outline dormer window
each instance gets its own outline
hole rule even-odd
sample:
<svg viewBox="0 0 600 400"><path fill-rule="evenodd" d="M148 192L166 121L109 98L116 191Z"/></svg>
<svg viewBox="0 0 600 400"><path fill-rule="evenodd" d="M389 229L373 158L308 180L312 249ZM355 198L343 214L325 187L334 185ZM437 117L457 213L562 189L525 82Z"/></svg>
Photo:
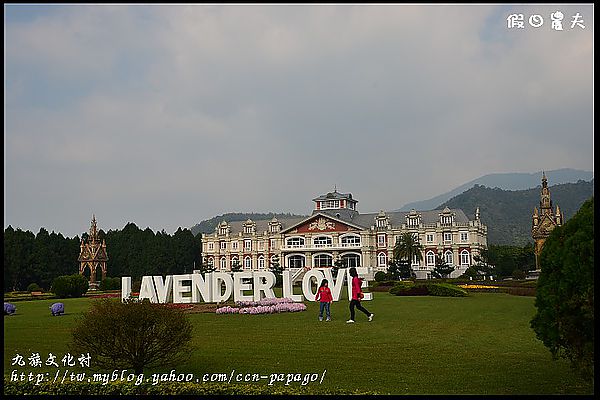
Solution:
<svg viewBox="0 0 600 400"><path fill-rule="evenodd" d="M227 235L229 232L229 226L227 222L224 221L220 223L218 227L218 234L221 235Z"/></svg>
<svg viewBox="0 0 600 400"><path fill-rule="evenodd" d="M452 211L446 207L440 215L440 222L442 226L449 226L453 224L454 222L454 213L450 212Z"/></svg>
<svg viewBox="0 0 600 400"><path fill-rule="evenodd" d="M243 226L244 230L244 234L251 234L255 233L256 225L252 220L248 219L244 224Z"/></svg>
<svg viewBox="0 0 600 400"><path fill-rule="evenodd" d="M410 228L414 228L418 227L421 223L421 215L420 215L413 209L406 217L407 222L407 226Z"/></svg>

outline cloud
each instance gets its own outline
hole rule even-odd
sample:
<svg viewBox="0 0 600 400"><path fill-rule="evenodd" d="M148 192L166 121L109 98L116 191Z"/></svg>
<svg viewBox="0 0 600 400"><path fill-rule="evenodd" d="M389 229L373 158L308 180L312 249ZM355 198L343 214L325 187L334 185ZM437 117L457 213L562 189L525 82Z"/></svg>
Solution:
<svg viewBox="0 0 600 400"><path fill-rule="evenodd" d="M548 26L517 31L506 29L506 16L512 12L549 14L558 6L352 5L348 6L244 5L116 6L64 6L15 18L10 5L6 25L6 223L37 230L40 225L72 235L86 229L90 213L103 214L108 228L121 228L127 221L170 231L227 211L275 211L310 212L310 199L337 186L358 198L361 211L399 208L406 202L432 197L479 176L492 172L529 171L566 167L593 169L592 98L593 15L591 6L561 6L566 16L581 12L587 28L552 32Z"/></svg>

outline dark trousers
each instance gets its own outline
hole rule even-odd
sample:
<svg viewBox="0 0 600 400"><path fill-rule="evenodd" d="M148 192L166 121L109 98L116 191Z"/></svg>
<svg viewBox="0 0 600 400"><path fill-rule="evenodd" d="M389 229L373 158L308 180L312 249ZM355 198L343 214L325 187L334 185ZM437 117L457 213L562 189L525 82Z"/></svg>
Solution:
<svg viewBox="0 0 600 400"><path fill-rule="evenodd" d="M330 303L328 302L320 302L320 310L319 317L322 318L324 309L325 309L327 318L330 319Z"/></svg>
<svg viewBox="0 0 600 400"><path fill-rule="evenodd" d="M354 320L355 318L355 307L359 310L366 314L369 317L371 313L366 309L362 306L360 300L354 300L354 299L350 301L350 308L351 318L349 319Z"/></svg>

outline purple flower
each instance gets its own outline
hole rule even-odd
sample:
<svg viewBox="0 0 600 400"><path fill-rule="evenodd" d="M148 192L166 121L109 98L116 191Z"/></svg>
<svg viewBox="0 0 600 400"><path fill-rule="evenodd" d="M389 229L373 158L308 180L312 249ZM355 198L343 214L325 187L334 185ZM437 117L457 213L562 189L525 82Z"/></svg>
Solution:
<svg viewBox="0 0 600 400"><path fill-rule="evenodd" d="M50 308L51 312L53 316L59 316L62 314L64 314L64 304L62 303L54 303Z"/></svg>
<svg viewBox="0 0 600 400"><path fill-rule="evenodd" d="M4 315L10 315L15 313L16 312L16 308L13 304L4 302Z"/></svg>

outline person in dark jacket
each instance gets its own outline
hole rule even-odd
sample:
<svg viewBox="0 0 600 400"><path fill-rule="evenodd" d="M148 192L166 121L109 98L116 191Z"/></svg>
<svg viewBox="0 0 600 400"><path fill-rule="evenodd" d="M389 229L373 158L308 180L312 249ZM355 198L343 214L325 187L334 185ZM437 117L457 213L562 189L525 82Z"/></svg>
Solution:
<svg viewBox="0 0 600 400"><path fill-rule="evenodd" d="M372 321L374 314L370 312L361 305L361 300L364 296L361 288L362 280L363 279L359 278L357 273L356 268L352 267L349 271L352 278L351 284L352 290L352 295L350 303L350 310L351 316L347 323L354 323L355 315L355 307L364 313L368 316L368 321Z"/></svg>

